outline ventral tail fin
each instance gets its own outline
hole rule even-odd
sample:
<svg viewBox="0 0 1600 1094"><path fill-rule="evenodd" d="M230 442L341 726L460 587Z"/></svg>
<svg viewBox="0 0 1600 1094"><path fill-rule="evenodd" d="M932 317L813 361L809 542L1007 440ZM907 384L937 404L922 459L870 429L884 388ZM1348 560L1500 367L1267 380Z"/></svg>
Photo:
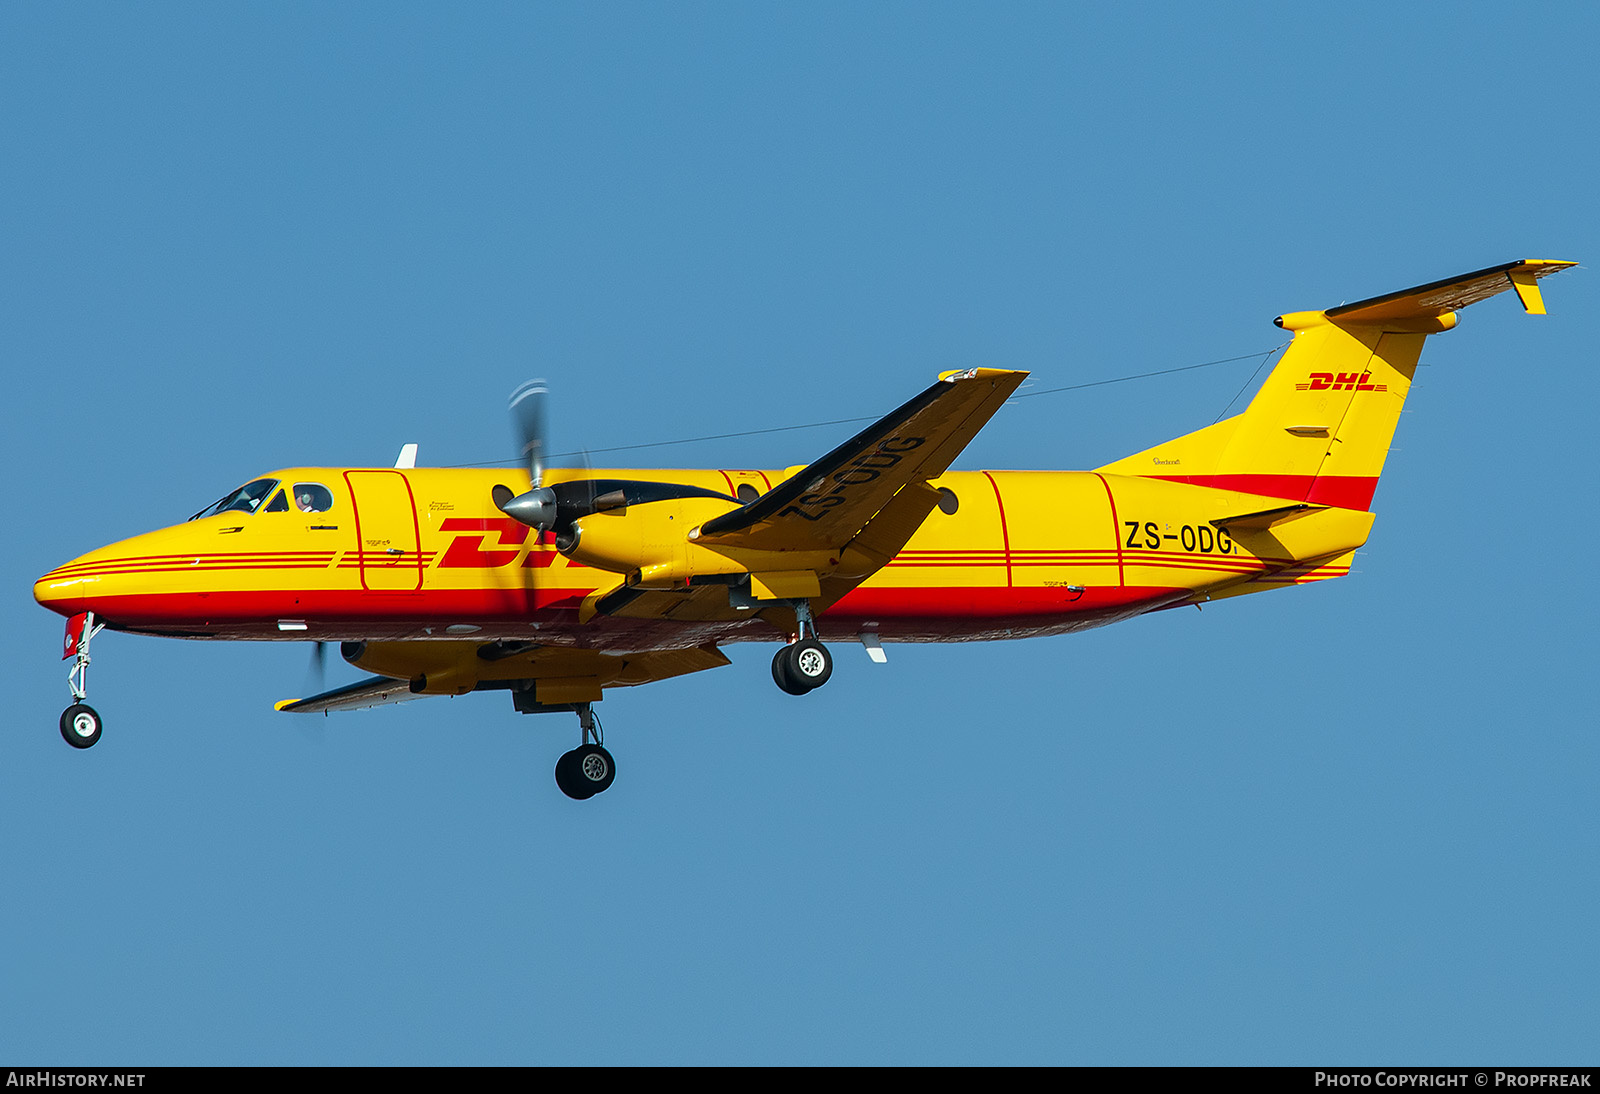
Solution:
<svg viewBox="0 0 1600 1094"><path fill-rule="evenodd" d="M1368 510L1426 336L1454 328L1458 309L1512 289L1529 314L1545 314L1537 280L1575 265L1567 261L1521 260L1322 311L1287 313L1274 322L1294 334L1291 344L1244 413L1102 467L1101 472L1163 479L1318 505Z"/></svg>

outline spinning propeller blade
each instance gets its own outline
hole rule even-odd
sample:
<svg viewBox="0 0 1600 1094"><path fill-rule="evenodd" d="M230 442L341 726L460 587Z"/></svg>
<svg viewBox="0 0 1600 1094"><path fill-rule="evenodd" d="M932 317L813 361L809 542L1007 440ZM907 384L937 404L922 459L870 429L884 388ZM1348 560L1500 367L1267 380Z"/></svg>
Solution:
<svg viewBox="0 0 1600 1094"><path fill-rule="evenodd" d="M313 644L308 672L309 687L307 692L314 693L320 692L325 689L326 667L326 642L318 641Z"/></svg>
<svg viewBox="0 0 1600 1094"><path fill-rule="evenodd" d="M548 451L546 426L547 416L548 386L542 378L525 382L512 393L509 404L521 457L529 463L531 483L533 487L541 486Z"/></svg>
<svg viewBox="0 0 1600 1094"><path fill-rule="evenodd" d="M530 380L516 389L510 398L510 409L520 456L528 461L531 488L525 493L511 497L504 496L509 491L495 490L494 501L497 507L508 515L542 532L550 530L557 520L556 495L543 485L548 445L546 426L546 406L549 389L543 380Z"/></svg>

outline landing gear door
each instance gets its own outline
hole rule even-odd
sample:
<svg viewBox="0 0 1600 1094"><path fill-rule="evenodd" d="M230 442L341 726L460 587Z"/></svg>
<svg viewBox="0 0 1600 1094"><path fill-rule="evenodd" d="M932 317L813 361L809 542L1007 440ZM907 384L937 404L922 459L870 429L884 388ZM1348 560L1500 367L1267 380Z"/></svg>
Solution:
<svg viewBox="0 0 1600 1094"><path fill-rule="evenodd" d="M406 476L398 470L353 470L343 473L351 493L356 533L356 549L363 589L376 592L414 592L422 589L423 561L420 551L420 538L413 496Z"/></svg>

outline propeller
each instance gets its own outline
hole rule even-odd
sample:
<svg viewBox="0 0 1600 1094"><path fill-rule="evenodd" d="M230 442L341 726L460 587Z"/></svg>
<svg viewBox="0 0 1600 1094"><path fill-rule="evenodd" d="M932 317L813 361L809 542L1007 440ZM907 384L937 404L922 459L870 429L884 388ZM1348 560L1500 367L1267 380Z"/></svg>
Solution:
<svg viewBox="0 0 1600 1094"><path fill-rule="evenodd" d="M509 407L520 455L528 462L531 487L527 492L512 497L509 487L495 486L493 493L494 504L503 512L541 532L556 531L556 546L564 551L576 540L571 523L580 517L610 508L621 508L628 502L622 497L596 499L596 483L592 478L587 449L581 450L582 474L576 478L550 486L544 485L549 445L547 430L549 390L544 379L526 381L512 393Z"/></svg>
<svg viewBox="0 0 1600 1094"><path fill-rule="evenodd" d="M528 462L531 488L522 494L507 498L508 491L498 487L493 495L497 507L510 516L541 531L549 531L554 527L557 517L557 498L554 491L543 485L548 444L546 428L548 388L544 380L530 380L516 389L510 398L510 410L520 455Z"/></svg>
<svg viewBox="0 0 1600 1094"><path fill-rule="evenodd" d="M555 532L555 547L564 553L575 548L579 533L573 522L594 514L665 499L698 496L721 498L739 504L736 498L700 487L650 481L593 478L587 454L584 450L582 474L548 486L544 482L550 450L547 429L549 389L544 379L526 381L512 393L509 406L520 457L528 462L530 489L514 496L510 488L499 484L492 491L493 502L500 511L541 532Z"/></svg>
<svg viewBox="0 0 1600 1094"><path fill-rule="evenodd" d="M317 641L312 644L311 658L307 670L303 694L309 696L320 694L326 689L326 641ZM325 734L322 721L313 719L295 719L298 730L303 737L319 744L324 740Z"/></svg>
<svg viewBox="0 0 1600 1094"><path fill-rule="evenodd" d="M310 664L307 675L308 684L307 691L312 694L319 693L325 689L326 669L326 641L316 641L313 645Z"/></svg>

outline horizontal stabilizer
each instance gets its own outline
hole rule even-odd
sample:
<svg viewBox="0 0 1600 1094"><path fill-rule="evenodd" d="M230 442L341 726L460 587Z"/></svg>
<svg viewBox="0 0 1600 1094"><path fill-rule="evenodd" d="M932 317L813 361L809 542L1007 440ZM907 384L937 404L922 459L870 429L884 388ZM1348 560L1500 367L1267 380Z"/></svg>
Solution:
<svg viewBox="0 0 1600 1094"><path fill-rule="evenodd" d="M1526 311L1533 314L1544 314L1545 310L1536 283L1538 279L1575 266L1575 262L1552 260L1522 260L1496 266L1416 287L1328 309L1325 314L1335 322L1363 324L1390 321L1414 321L1432 319L1489 298L1509 289L1515 289Z"/></svg>
<svg viewBox="0 0 1600 1094"><path fill-rule="evenodd" d="M421 697L412 692L408 681L381 676L374 676L362 681L305 698L279 701L274 709L284 712L313 713L340 710L352 710L412 700Z"/></svg>
<svg viewBox="0 0 1600 1094"><path fill-rule="evenodd" d="M1327 507L1301 503L1244 514L1216 519L1209 522L1215 527L1231 532L1243 530L1262 530Z"/></svg>

